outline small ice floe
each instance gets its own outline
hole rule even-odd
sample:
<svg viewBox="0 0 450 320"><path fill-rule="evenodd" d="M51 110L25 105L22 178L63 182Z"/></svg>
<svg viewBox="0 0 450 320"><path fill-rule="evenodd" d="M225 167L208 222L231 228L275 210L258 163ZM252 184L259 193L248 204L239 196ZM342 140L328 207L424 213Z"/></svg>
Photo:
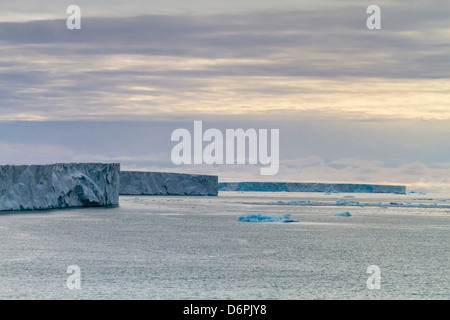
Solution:
<svg viewBox="0 0 450 320"><path fill-rule="evenodd" d="M357 201L349 201L345 199L340 199L336 200L336 205L359 205L361 204Z"/></svg>
<svg viewBox="0 0 450 320"><path fill-rule="evenodd" d="M273 204L288 205L306 205L311 204L311 201L309 200L298 200L284 201L280 200L276 202L271 203Z"/></svg>
<svg viewBox="0 0 450 320"><path fill-rule="evenodd" d="M288 204L293 205L309 204L310 204L310 201L308 200L292 200L288 202Z"/></svg>
<svg viewBox="0 0 450 320"><path fill-rule="evenodd" d="M298 222L298 220L292 219L291 220L290 215L289 213L285 213L280 215L276 214L260 213L245 213L247 214L243 214L238 217L237 221L244 222L281 222L285 223L292 222Z"/></svg>
<svg viewBox="0 0 450 320"><path fill-rule="evenodd" d="M426 204L418 203L420 204L416 204L413 206L423 208L428 208L441 207L443 206L438 206L438 204L436 203L430 204Z"/></svg>
<svg viewBox="0 0 450 320"><path fill-rule="evenodd" d="M344 211L346 212L337 213L333 216L347 217L350 217L351 215L349 211Z"/></svg>

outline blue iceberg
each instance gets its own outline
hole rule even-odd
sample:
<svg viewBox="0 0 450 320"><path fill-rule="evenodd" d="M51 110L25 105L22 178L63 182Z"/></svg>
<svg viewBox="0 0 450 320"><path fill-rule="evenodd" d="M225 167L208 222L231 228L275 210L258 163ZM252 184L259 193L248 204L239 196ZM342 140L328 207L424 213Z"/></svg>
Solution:
<svg viewBox="0 0 450 320"><path fill-rule="evenodd" d="M350 217L351 215L349 211L344 211L346 212L337 213L333 216L335 216Z"/></svg>
<svg viewBox="0 0 450 320"><path fill-rule="evenodd" d="M243 214L238 217L237 221L244 222L285 222L283 223L292 222L298 222L298 220L292 219L290 218L290 214L286 213L285 213L281 215L276 214L260 213L245 213L247 214Z"/></svg>

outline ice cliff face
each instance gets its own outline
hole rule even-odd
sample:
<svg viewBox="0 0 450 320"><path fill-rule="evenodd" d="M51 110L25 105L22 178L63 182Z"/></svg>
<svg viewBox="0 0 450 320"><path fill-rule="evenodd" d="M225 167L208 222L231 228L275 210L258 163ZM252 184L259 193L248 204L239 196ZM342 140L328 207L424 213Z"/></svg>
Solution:
<svg viewBox="0 0 450 320"><path fill-rule="evenodd" d="M71 163L69 164L34 165L22 165L16 166L8 165L0 166L0 210L31 210L76 207L119 205L119 180L120 164L82 163Z"/></svg>
<svg viewBox="0 0 450 320"><path fill-rule="evenodd" d="M120 171L120 194L125 195L176 195L199 196L218 196L218 176L185 174L176 173L154 172Z"/></svg>
<svg viewBox="0 0 450 320"><path fill-rule="evenodd" d="M219 191L255 191L278 192L328 192L351 193L390 193L405 194L406 190L405 186L385 185L357 184L310 183L296 183L274 182L221 182L218 186Z"/></svg>

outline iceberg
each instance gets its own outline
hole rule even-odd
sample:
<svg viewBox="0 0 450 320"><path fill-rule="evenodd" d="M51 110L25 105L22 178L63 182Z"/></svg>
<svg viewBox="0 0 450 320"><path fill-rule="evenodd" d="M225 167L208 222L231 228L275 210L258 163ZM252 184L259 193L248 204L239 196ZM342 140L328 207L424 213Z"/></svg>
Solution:
<svg viewBox="0 0 450 320"><path fill-rule="evenodd" d="M346 212L337 213L333 216L347 217L350 217L351 215L349 211L344 211Z"/></svg>
<svg viewBox="0 0 450 320"><path fill-rule="evenodd" d="M157 172L122 171L120 171L120 195L175 195L198 196L218 196L218 176L175 173Z"/></svg>
<svg viewBox="0 0 450 320"><path fill-rule="evenodd" d="M298 222L298 220L292 219L291 220L290 215L289 213L285 213L281 215L276 214L260 213L245 213L247 214L240 215L237 220L237 221L244 222L285 222L283 223L292 222Z"/></svg>
<svg viewBox="0 0 450 320"><path fill-rule="evenodd" d="M0 211L42 210L47 209L78 207L94 207L119 205L119 178L120 164L84 163L61 163L46 165L6 165L0 166Z"/></svg>
<svg viewBox="0 0 450 320"><path fill-rule="evenodd" d="M218 187L219 191L241 191L264 192L314 192L337 193L339 192L344 193L385 193L406 194L406 186L392 185L355 184L325 183L312 183L290 182L259 182L243 181L241 182L219 182Z"/></svg>

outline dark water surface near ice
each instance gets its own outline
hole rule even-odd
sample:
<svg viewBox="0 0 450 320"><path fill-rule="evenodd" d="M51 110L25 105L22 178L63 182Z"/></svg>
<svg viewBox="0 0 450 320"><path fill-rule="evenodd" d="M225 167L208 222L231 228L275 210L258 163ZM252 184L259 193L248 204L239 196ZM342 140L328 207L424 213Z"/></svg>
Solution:
<svg viewBox="0 0 450 320"><path fill-rule="evenodd" d="M222 192L218 197L120 197L120 207L55 210L36 212L0 213L0 299L449 299L450 209L438 208L339 207L332 205L336 198L344 195L257 193L247 194ZM236 217L248 212L289 213L299 223L260 223L238 222ZM325 200L331 197L330 206L290 206L265 204L271 201L301 199ZM366 283L369 276L366 269L371 265L379 266L381 273L381 288L369 290ZM73 264L80 268L80 289L67 289L67 268ZM404 201L408 195L379 195L373 200L371 195L348 195L349 200L368 201L391 201L390 196ZM335 212L351 211L352 217L334 217ZM439 203L450 203L444 196Z"/></svg>

